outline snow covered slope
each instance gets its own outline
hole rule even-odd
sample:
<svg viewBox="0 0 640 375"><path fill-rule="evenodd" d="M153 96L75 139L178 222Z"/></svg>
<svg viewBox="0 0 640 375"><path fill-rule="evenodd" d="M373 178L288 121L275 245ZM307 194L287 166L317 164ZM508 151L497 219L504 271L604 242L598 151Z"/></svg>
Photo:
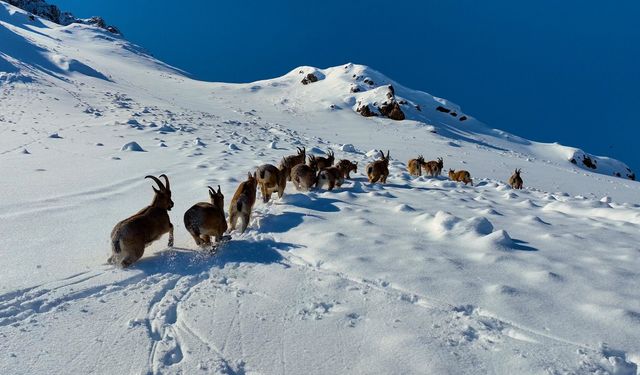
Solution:
<svg viewBox="0 0 640 375"><path fill-rule="evenodd" d="M585 152L560 145L536 143L486 126L449 101L407 88L366 66L351 64L325 69L302 66L279 78L246 84L202 83L157 60L119 36L86 24L57 25L0 2L0 175L0 220L2 271L0 278L0 373L338 373L590 373L637 374L640 361L640 310L639 183L612 174L632 174L621 161L586 154L597 166L595 171L581 163ZM298 193L290 183L283 199L256 205L253 220L246 234L232 233L233 239L216 256L198 250L182 224L182 213L194 203L207 199L206 185L220 185L228 203L238 183L261 163L274 163L300 146L318 155L331 147L338 157L358 161L359 171L338 190ZM148 247L142 260L126 271L105 265L112 225L150 202L153 193L145 175L162 173L171 179L175 208L169 213L176 229L175 247L167 248L166 237ZM463 186L445 179L408 176L405 161L422 153L429 160L443 156L445 168L470 170L475 186ZM391 174L387 185L368 185L362 169L381 149L391 150ZM522 168L525 190L515 192L504 183L515 168Z"/></svg>

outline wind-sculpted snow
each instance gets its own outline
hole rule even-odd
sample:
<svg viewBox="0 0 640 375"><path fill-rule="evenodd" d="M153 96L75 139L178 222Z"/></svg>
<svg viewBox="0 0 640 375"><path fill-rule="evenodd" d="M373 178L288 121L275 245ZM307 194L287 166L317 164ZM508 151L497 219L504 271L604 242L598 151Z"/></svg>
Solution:
<svg viewBox="0 0 640 375"><path fill-rule="evenodd" d="M326 69L301 67L280 78L247 84L198 83L141 53L125 41L79 24L58 29L45 21L39 26L5 28L25 42L24 61L7 57L5 45L0 44L0 57L20 70L0 74L0 227L2 232L0 291L0 373L223 373L230 374L423 373L508 374L549 373L638 374L640 333L640 275L638 182L588 171L568 162L564 146L540 144L487 128L471 116L460 122L461 108L445 100L408 89L369 68L352 64ZM261 163L276 163L302 146L316 157L331 149L337 158L358 162L358 171L335 191L297 192L290 182L283 198L263 204L260 196L246 234L231 233L232 239L213 254L196 247L183 225L182 214L197 201L208 201L207 186L221 186L227 209L237 185ZM168 174L175 206L169 213L175 228L175 247L166 248L166 237L148 247L142 260L125 270L108 266L109 236L114 224L150 203L154 190L145 175ZM364 118L351 105L391 83L396 99L419 104L421 109L407 110L403 122L379 116ZM442 156L445 169L468 169L475 184L466 186L441 177L409 176L404 163L420 154L430 161ZM79 61L110 79L65 71L65 64L47 67L55 75L31 68L55 50L64 61ZM390 152L390 175L386 185L367 183L365 165L378 158L381 150ZM505 182L515 168L522 168L525 189L513 190ZM354 75L359 76L360 92L348 92ZM312 72L319 80L303 85L301 79ZM457 111L458 117L436 110L439 105Z"/></svg>

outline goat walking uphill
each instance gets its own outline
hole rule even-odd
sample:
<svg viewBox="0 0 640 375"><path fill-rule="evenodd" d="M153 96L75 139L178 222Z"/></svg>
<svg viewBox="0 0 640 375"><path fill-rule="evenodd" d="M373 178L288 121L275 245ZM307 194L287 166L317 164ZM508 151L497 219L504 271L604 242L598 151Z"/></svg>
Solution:
<svg viewBox="0 0 640 375"><path fill-rule="evenodd" d="M281 162L282 170L270 164L265 164L258 167L256 174L257 182L261 190L263 202L267 203L270 199L273 192L277 192L279 198L283 198L285 187L286 189L287 176L290 175L290 168L288 168L288 164L284 158Z"/></svg>
<svg viewBox="0 0 640 375"><path fill-rule="evenodd" d="M231 230L235 230L238 218L242 218L242 223L241 232L244 233L249 223L253 206L255 204L257 183L255 172L253 176L249 171L247 180L241 183L238 187L231 201L229 212L229 221Z"/></svg>
<svg viewBox="0 0 640 375"><path fill-rule="evenodd" d="M520 175L521 171L521 169L515 169L514 173L513 174L509 179L509 185L514 189L522 189L523 187L523 181Z"/></svg>
<svg viewBox="0 0 640 375"><path fill-rule="evenodd" d="M414 159L410 159L407 164L407 167L410 174L414 176L421 176L422 174L422 167L425 162L424 161L424 157L421 155Z"/></svg>
<svg viewBox="0 0 640 375"><path fill-rule="evenodd" d="M350 179L350 172L352 171L357 174L357 162L355 163L351 162L350 160L342 159L336 165L340 170L342 174L342 177L346 179Z"/></svg>
<svg viewBox="0 0 640 375"><path fill-rule="evenodd" d="M448 175L451 180L459 182L463 182L466 186L469 182L473 187L473 183L469 172L465 170L453 171L455 170L449 169Z"/></svg>
<svg viewBox="0 0 640 375"><path fill-rule="evenodd" d="M317 187L321 188L325 185L327 185L329 191L333 190L335 186L339 187L343 184L344 180L341 170L337 167L330 167L322 170L318 172L317 181Z"/></svg>
<svg viewBox="0 0 640 375"><path fill-rule="evenodd" d="M291 171L291 178L294 185L298 191L307 191L311 190L317 181L316 170L308 165L304 164L297 164Z"/></svg>
<svg viewBox="0 0 640 375"><path fill-rule="evenodd" d="M386 155L381 151L381 157L380 159L368 164L366 169L369 182L374 183L379 181L382 183L386 183L386 180L389 174L388 166L389 162L389 150Z"/></svg>
<svg viewBox="0 0 640 375"><path fill-rule="evenodd" d="M212 246L211 237L215 237L215 242L218 243L223 239L223 236L227 229L227 224L224 212L224 196L221 191L219 184L217 192L209 185L209 196L212 203L204 202L197 203L187 210L184 215L184 221L185 227L191 235L198 246Z"/></svg>
<svg viewBox="0 0 640 375"><path fill-rule="evenodd" d="M334 152L330 149L327 153L327 157L320 157L322 156L317 157L313 155L309 155L309 166L316 171L320 171L324 169L332 166L335 160Z"/></svg>
<svg viewBox="0 0 640 375"><path fill-rule="evenodd" d="M169 233L168 246L173 246L174 237L173 232L174 228L170 220L168 213L174 205L171 197L170 182L165 174L160 175L165 181L164 185L157 177L151 176L144 177L149 178L155 181L160 189L153 188L155 194L152 203L135 214L123 220L116 224L111 233L112 254L107 263L120 265L123 267L127 267L140 259L143 255L145 247L149 245L166 233Z"/></svg>
<svg viewBox="0 0 640 375"><path fill-rule="evenodd" d="M429 161L423 164L427 174L432 177L438 176L440 175L443 168L443 159L441 158L437 158L437 160L435 160Z"/></svg>
<svg viewBox="0 0 640 375"><path fill-rule="evenodd" d="M291 172L292 168L299 164L304 164L306 160L306 149L297 147L298 153L299 154L286 156L281 162L279 168L280 170L285 171L287 181L292 181Z"/></svg>

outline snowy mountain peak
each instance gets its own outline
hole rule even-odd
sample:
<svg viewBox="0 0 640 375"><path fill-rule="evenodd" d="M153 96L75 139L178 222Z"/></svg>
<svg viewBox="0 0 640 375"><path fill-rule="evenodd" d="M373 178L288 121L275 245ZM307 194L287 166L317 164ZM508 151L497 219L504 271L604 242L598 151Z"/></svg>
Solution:
<svg viewBox="0 0 640 375"><path fill-rule="evenodd" d="M2 234L0 288L0 373L295 374L637 374L640 363L640 260L637 242L640 228L640 183L613 176L633 176L624 163L554 143L535 142L485 125L452 102L407 87L370 67L350 63L324 69L303 65L277 78L242 84L201 82L145 53L141 48L103 29L77 22L63 26L0 1L0 226ZM286 183L284 195L264 202L259 190L246 233L231 230L229 241L215 249L200 248L183 217L192 205L211 200L207 186L218 187L225 197L225 215L240 182L264 164L275 164L304 146L308 155L331 153L355 166L340 187L298 192L293 181ZM142 258L125 271L107 264L114 225L152 202L154 183L143 176L168 175L174 208L168 213L176 235L170 247L165 236L146 247ZM389 150L388 179L384 184L368 182L367 165L378 158L380 149ZM420 155L427 161L443 160L443 175L409 174L407 161ZM447 169L469 171L473 186L447 179ZM516 169L522 171L524 189L515 189L507 182Z"/></svg>
<svg viewBox="0 0 640 375"><path fill-rule="evenodd" d="M627 165L614 159L592 155L582 150L553 143L533 142L500 130L492 129L465 112L457 104L425 92L411 89L367 66L351 63L323 69L309 66L301 66L280 77L251 83L235 85L194 81L186 74L153 58L141 48L119 36L84 23L70 23L64 27L46 20L32 20L27 12L0 1L0 36L4 42L0 46L0 83L23 82L65 85L74 82L88 84L96 79L118 85L109 90L123 90L124 85L135 91L135 87L148 87L158 84L157 92L172 96L166 100L180 100L186 90L196 93L202 90L208 92L226 88L246 88L253 96L271 100L275 96L281 98L277 108L287 113L328 114L328 118L339 119L346 113L361 117L373 125L389 121L402 128L418 127L454 144L460 140L471 142L479 147L515 152L530 159L549 160L569 168L632 179L636 175ZM23 1L11 1L45 17L65 24L75 19L41 0ZM205 109L211 103L205 103L210 93L196 98Z"/></svg>
<svg viewBox="0 0 640 375"><path fill-rule="evenodd" d="M65 26L75 23L85 24L95 26L106 30L114 34L120 34L120 31L114 26L108 25L102 17L96 16L84 19L78 18L69 12L63 12L55 5L49 4L44 0L7 0L8 3L16 7L24 10L30 13L30 18L35 22L35 16L40 17L60 25Z"/></svg>

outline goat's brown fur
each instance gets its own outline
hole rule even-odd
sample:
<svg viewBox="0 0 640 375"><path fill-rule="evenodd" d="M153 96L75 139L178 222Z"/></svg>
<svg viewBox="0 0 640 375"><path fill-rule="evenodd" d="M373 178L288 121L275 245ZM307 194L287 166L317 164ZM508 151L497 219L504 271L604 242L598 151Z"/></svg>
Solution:
<svg viewBox="0 0 640 375"><path fill-rule="evenodd" d="M290 172L293 167L299 164L304 164L306 161L306 150L303 146L302 148L298 147L298 154L286 156L281 162L279 168L281 170L287 170L287 181L291 181L291 177Z"/></svg>
<svg viewBox="0 0 640 375"><path fill-rule="evenodd" d="M374 183L379 181L382 183L386 183L386 180L389 174L388 166L389 162L389 150L386 155L381 151L381 158L367 165L367 173L368 179L370 183Z"/></svg>
<svg viewBox="0 0 640 375"><path fill-rule="evenodd" d="M327 151L327 157L320 157L322 156L317 157L313 155L309 155L309 166L313 169L318 171L332 166L335 160L334 154L332 150Z"/></svg>
<svg viewBox="0 0 640 375"><path fill-rule="evenodd" d="M521 169L515 169L514 173L513 174L509 179L509 185L514 189L522 189L523 187L523 181L520 175L521 171Z"/></svg>
<svg viewBox="0 0 640 375"><path fill-rule="evenodd" d="M211 237L214 237L216 243L220 242L227 229L227 224L224 211L224 196L221 191L219 184L217 192L209 186L209 194L211 203L205 202L201 202L197 203L187 210L184 215L184 223L187 230L192 236L197 246L211 246Z"/></svg>
<svg viewBox="0 0 640 375"><path fill-rule="evenodd" d="M430 176L440 176L444 165L443 164L443 159L441 158L437 158L437 160L433 161L429 161L423 164L427 174Z"/></svg>
<svg viewBox="0 0 640 375"><path fill-rule="evenodd" d="M249 223L253 206L255 204L256 196L257 181L255 172L253 176L249 171L247 180L240 183L231 201L229 212L229 222L231 230L235 230L238 218L242 218L242 223L241 232L244 233Z"/></svg>
<svg viewBox="0 0 640 375"><path fill-rule="evenodd" d="M470 182L473 187L473 183L469 172L465 170L463 170L455 171L451 169L449 169L448 175L451 180L459 182L463 182L466 186Z"/></svg>
<svg viewBox="0 0 640 375"><path fill-rule="evenodd" d="M309 191L317 182L315 169L305 164L299 164L294 166L291 172L292 181L294 185L298 191Z"/></svg>
<svg viewBox="0 0 640 375"><path fill-rule="evenodd" d="M335 186L339 187L343 184L344 180L342 172L339 168L334 166L334 167L325 168L318 173L317 180L317 187L322 188L326 183L328 186L329 191L333 190Z"/></svg>
<svg viewBox="0 0 640 375"><path fill-rule="evenodd" d="M357 162L355 163L345 159L341 159L336 165L340 170L343 178L347 178L350 179L350 172L352 171L357 174Z"/></svg>
<svg viewBox="0 0 640 375"><path fill-rule="evenodd" d="M424 157L421 155L414 159L410 159L407 164L407 167L410 174L416 176L421 176L422 174L422 167L424 163Z"/></svg>
<svg viewBox="0 0 640 375"><path fill-rule="evenodd" d="M147 176L144 178L149 178L155 181L160 189L153 188L155 194L152 203L135 214L123 220L116 224L111 233L112 256L107 261L111 264L118 264L124 267L131 265L143 256L145 247L161 237L164 233L169 233L168 246L173 246L173 227L168 214L174 204L171 198L171 193L169 181L166 175L163 174L159 176L165 179L165 185L156 177L152 176Z"/></svg>
<svg viewBox="0 0 640 375"><path fill-rule="evenodd" d="M273 192L277 192L279 198L282 198L285 190L287 179L288 169L285 161L283 160L280 164L284 166L282 170L270 164L265 164L257 168L256 174L257 182L261 190L263 202L265 203L269 201Z"/></svg>

